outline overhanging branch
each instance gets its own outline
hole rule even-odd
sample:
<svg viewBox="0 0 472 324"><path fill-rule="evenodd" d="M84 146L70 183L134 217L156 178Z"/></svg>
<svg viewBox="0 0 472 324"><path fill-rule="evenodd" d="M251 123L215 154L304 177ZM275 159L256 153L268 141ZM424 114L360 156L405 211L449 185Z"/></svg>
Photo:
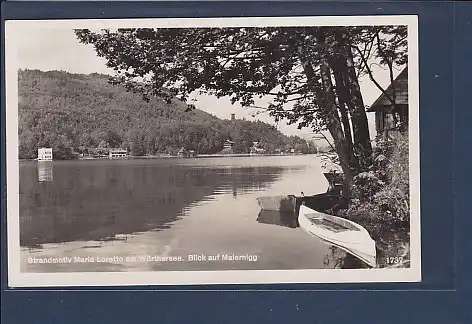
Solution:
<svg viewBox="0 0 472 324"><path fill-rule="evenodd" d="M391 104L395 104L395 103L385 90L375 79L366 59L362 56L362 52L361 51L357 46L353 45L350 46L355 49L359 54L364 65L365 66L369 76L369 78L376 86L382 93L391 103Z"/></svg>

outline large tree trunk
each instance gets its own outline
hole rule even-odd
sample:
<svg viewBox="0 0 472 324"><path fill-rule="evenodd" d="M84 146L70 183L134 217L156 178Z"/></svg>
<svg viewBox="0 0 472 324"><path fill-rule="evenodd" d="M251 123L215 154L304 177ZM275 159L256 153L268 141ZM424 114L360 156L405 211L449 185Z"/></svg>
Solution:
<svg viewBox="0 0 472 324"><path fill-rule="evenodd" d="M343 193L343 197L350 197L353 183L353 175L351 167L352 155L349 154L349 145L345 139L342 127L337 115L336 106L334 100L334 96L328 62L321 62L321 74L324 94L323 105L326 110L328 129L333 139L335 148L339 158L341 167L345 177L345 181Z"/></svg>
<svg viewBox="0 0 472 324"><path fill-rule="evenodd" d="M348 45L343 32L338 32L336 36L341 48L340 65L346 87L349 91L350 97L347 101L348 105L350 105L350 112L352 120L354 143L354 152L358 158L360 169L365 170L371 165L372 149L366 112L357 76L354 65L353 56L351 49Z"/></svg>
<svg viewBox="0 0 472 324"><path fill-rule="evenodd" d="M341 168L344 174L344 180L343 197L350 199L353 183L352 156L350 146L347 141L343 129L338 113L336 104L335 95L331 78L330 66L328 62L328 53L321 53L321 58L319 62L320 66L321 86L319 82L319 78L315 73L311 62L306 57L303 50L303 45L299 45L298 52L307 80L308 87L315 95L315 103L322 111L325 122L334 142L334 147L339 158ZM316 30L315 35L319 44L321 49L325 43L325 33L324 29ZM304 44L301 39L300 44Z"/></svg>
<svg viewBox="0 0 472 324"><path fill-rule="evenodd" d="M334 141L335 148L337 152L344 175L345 179L343 194L343 196L349 198L352 190L353 180L353 174L351 166L351 157L349 154L349 147L339 119L335 100L335 96L331 76L330 66L328 60L327 53L322 53L320 60L320 72L322 84L323 94L321 101L323 109L325 110L326 114L328 129ZM320 29L317 36L319 44L322 46L325 42L325 36L324 29Z"/></svg>
<svg viewBox="0 0 472 324"><path fill-rule="evenodd" d="M341 113L341 119L343 126L344 133L348 148L348 153L351 159L350 164L353 169L358 169L358 162L356 158L353 153L353 141L351 129L350 118L348 113L348 109L349 91L346 89L341 69L339 67L339 63L336 59L332 59L330 63L333 74L336 84L336 92L338 100L340 115Z"/></svg>

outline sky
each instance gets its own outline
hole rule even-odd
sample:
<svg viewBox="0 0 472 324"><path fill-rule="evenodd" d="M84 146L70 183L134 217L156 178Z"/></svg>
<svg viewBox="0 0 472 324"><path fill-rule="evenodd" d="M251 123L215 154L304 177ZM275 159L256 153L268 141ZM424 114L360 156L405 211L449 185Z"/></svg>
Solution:
<svg viewBox="0 0 472 324"><path fill-rule="evenodd" d="M56 28L52 29L36 28L34 29L23 29L16 34L18 47L18 67L22 69L37 69L43 71L55 70L86 74L94 73L113 74L113 70L106 67L106 60L97 56L92 46L79 43L71 29ZM203 95L196 98L196 107L220 118L229 119L233 112L238 119L259 120L273 124L283 133L289 135L297 135L307 139L313 139L313 134L311 130L307 129L298 130L296 125L288 125L284 122L275 123L268 113L259 113L256 117L252 116L255 110L244 108L236 104L232 106L228 98L219 99L211 96ZM371 105L381 93L368 77L364 77L359 80L365 105ZM389 83L389 72L373 66L373 72L377 81L385 88ZM369 124L371 135L375 135L374 113L368 113Z"/></svg>

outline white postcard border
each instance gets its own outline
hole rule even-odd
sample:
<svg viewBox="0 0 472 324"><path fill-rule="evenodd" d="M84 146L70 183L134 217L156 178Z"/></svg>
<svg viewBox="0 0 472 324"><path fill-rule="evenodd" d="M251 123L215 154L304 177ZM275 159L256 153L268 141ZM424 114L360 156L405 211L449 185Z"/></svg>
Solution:
<svg viewBox="0 0 472 324"><path fill-rule="evenodd" d="M421 282L420 195L419 102L418 17L411 15L401 16L330 16L308 17L262 17L240 18L183 18L76 20L10 20L5 23L6 120L7 231L8 241L8 283L10 287L63 287L84 286L179 285L228 284L345 283L404 282ZM190 28L195 27L229 27L308 26L408 25L409 124L410 203L410 247L411 261L410 268L376 269L326 269L270 270L200 271L111 272L51 273L24 273L20 272L19 213L19 171L18 148L18 76L17 49L15 34L20 28L62 28L67 29L80 28L99 29L103 28L174 27Z"/></svg>

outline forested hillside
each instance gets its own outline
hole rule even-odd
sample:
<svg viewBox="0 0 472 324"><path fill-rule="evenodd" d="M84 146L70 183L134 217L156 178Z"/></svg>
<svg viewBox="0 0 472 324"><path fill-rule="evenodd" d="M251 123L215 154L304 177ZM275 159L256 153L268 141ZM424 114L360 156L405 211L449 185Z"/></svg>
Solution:
<svg viewBox="0 0 472 324"><path fill-rule="evenodd" d="M174 99L170 104L153 99L148 102L144 101L140 95L128 92L122 87L109 84L107 76L98 74L84 75L57 71L43 72L36 70L19 70L19 158L36 158L38 147L53 147L54 157L58 159L72 158L76 152L88 155L103 153L109 148L125 148L133 155L146 155L160 153L174 154L183 147L201 154L218 152L222 150L224 142L229 139L234 141L234 153L247 153L255 140L268 153L293 149L304 153L315 150L313 145L298 137L282 135L274 126L261 122L253 122L242 120L222 120L198 109L186 111L186 104Z"/></svg>

